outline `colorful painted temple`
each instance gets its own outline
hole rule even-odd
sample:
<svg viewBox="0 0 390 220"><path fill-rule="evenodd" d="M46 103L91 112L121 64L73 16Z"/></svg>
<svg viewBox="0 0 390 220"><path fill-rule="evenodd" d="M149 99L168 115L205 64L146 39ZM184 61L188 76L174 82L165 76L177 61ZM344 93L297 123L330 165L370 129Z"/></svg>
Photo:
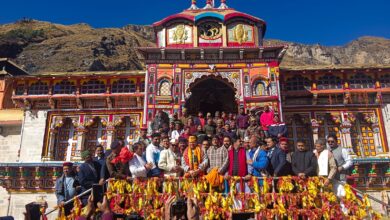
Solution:
<svg viewBox="0 0 390 220"><path fill-rule="evenodd" d="M0 59L0 216L7 215L21 216L25 204L43 197L52 208L55 204L54 187L55 179L60 175L62 161L80 161L80 152L85 149L94 150L96 145L101 144L106 147L116 138L122 138L128 143L132 143L139 133L140 127L148 125L158 111L164 111L171 115L176 112L180 114L183 108L187 108L189 113L222 111L235 113L241 106L248 110L270 104L288 125L291 147L299 140L304 140L312 148L316 139L324 139L328 133L336 133L342 146L350 149L355 165L352 176L358 188L376 195L390 188L390 158L388 141L390 141L390 66L374 67L334 67L324 68L308 67L280 68L279 65L287 49L285 45L264 46L263 42L267 27L264 21L256 17L231 9L223 0L218 8L210 0L204 8L198 8L195 0L190 8L153 24L157 38L156 47L138 48L145 61L145 71L91 72L58 72L29 74L8 59Z"/></svg>

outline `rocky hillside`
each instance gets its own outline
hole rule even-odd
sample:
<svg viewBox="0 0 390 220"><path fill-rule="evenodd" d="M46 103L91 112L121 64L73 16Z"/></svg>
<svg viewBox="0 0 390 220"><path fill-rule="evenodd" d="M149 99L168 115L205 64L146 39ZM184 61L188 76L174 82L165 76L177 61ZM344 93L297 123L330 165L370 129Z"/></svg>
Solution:
<svg viewBox="0 0 390 220"><path fill-rule="evenodd" d="M93 71L116 70L128 70L143 69L143 65L135 48L142 46L154 46L155 36L151 26L130 25L120 28L105 28L95 29L86 24L66 25L24 19L15 23L0 25L0 57L8 57L12 59L31 73L59 71ZM335 65L344 66L358 65L363 66L390 65L390 40L376 37L362 37L344 46L334 47L327 47L319 45L305 45L297 43L284 42L279 40L268 40L265 44L286 44L290 46L283 61L282 66L286 67Z"/></svg>

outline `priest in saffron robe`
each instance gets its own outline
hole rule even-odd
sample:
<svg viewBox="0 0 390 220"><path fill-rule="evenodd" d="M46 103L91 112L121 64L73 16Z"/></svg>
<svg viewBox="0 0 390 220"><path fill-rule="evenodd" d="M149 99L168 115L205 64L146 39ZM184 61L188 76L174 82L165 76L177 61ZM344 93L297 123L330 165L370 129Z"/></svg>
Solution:
<svg viewBox="0 0 390 220"><path fill-rule="evenodd" d="M189 142L188 147L184 150L182 158L182 167L185 173L185 177L197 177L201 176L206 168L207 164L207 160L204 153L201 148L197 143L196 137L194 136L190 136L189 138Z"/></svg>

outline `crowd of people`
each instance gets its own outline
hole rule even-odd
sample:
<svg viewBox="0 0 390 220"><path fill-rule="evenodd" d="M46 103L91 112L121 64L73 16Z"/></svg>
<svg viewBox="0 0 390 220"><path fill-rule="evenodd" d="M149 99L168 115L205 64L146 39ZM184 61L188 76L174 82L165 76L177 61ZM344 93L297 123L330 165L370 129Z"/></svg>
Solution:
<svg viewBox="0 0 390 220"><path fill-rule="evenodd" d="M124 140L116 140L111 143L110 150L104 151L103 146L97 146L94 158L92 152L86 151L81 153L84 163L77 167L77 174L72 172L72 164L67 162L63 166L63 176L56 181L56 193L59 205L65 209L65 213L69 214L73 204L64 205L66 201L78 194L91 188L93 184L103 184L108 178L125 179L156 177L180 177L197 178L205 175L212 187L219 188L224 183L219 178L228 179L232 177L241 177L244 181L249 180L253 177L265 177L296 176L303 178L315 176L322 176L326 178L325 186L332 183L335 193L341 197L345 195L342 182L346 180L347 171L352 165L352 161L347 150L338 145L337 135L331 134L325 140L316 140L314 150L309 149L303 141L296 142L296 146L290 146L287 137L287 127L269 107L265 106L261 114L256 114L253 110L247 115L241 107L238 114L216 112L213 118L209 112L204 118L202 111L196 116L191 116L184 110L180 119L176 113L171 118L165 117L163 113L159 113L152 122L149 129L143 128L134 144L126 146ZM250 192L250 188L243 184L237 188L243 192ZM88 195L81 197L83 205L88 205Z"/></svg>

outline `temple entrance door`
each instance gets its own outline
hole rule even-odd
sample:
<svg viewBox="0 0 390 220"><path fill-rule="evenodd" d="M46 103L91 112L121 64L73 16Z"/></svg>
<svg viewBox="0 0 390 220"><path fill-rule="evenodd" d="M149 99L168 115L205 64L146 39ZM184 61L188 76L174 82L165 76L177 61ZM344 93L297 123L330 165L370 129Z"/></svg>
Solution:
<svg viewBox="0 0 390 220"><path fill-rule="evenodd" d="M209 112L213 114L217 111L223 111L229 113L237 113L238 108L237 103L235 97L235 92L233 87L226 82L222 80L214 78L206 78L194 83L190 88L192 94L190 98L186 102L185 106L188 110L189 114L193 115L200 111L205 115Z"/></svg>

